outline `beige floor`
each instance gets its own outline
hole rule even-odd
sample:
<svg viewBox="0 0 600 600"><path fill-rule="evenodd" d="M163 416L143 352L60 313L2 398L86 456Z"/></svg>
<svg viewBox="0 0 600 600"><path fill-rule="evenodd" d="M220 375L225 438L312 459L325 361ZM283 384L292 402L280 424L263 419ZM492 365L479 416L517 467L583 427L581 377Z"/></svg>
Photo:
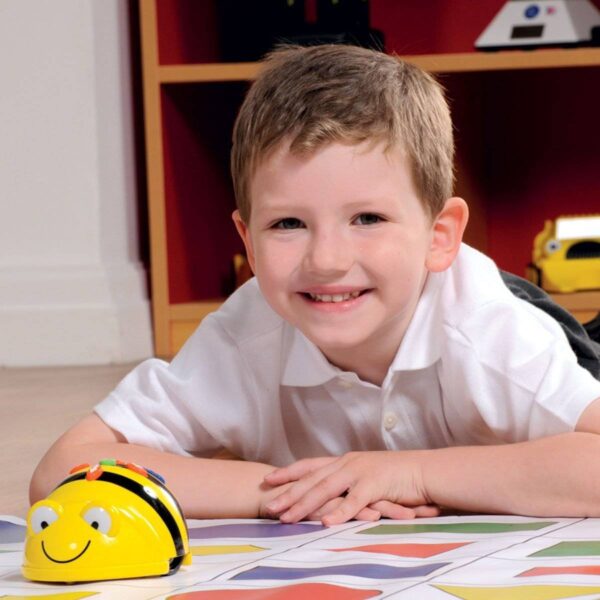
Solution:
<svg viewBox="0 0 600 600"><path fill-rule="evenodd" d="M89 412L94 404L103 398L134 365L112 365L108 366L87 367L0 369L0 514L9 514L25 516L28 506L28 484L31 473L50 444L67 428Z"/></svg>

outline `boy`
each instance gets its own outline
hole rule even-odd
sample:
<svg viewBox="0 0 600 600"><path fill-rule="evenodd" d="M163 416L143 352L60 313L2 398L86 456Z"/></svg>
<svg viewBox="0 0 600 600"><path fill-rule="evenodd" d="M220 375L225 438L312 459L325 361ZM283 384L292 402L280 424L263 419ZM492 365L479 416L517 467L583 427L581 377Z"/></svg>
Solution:
<svg viewBox="0 0 600 600"><path fill-rule="evenodd" d="M352 519L403 518L437 515L439 505L468 511L557 516L600 516L600 382L579 365L558 322L509 292L493 262L461 242L468 215L464 200L452 196L453 142L449 112L438 83L417 68L375 51L343 46L282 49L272 54L243 104L234 129L232 171L238 207L233 216L255 277L234 293L217 313L208 316L170 365L155 359L140 364L89 416L63 435L43 458L31 481L31 500L44 496L72 465L112 456L146 465L164 474L188 517L277 517L286 522L318 517L328 525ZM246 461L227 461L210 458L223 448Z"/></svg>

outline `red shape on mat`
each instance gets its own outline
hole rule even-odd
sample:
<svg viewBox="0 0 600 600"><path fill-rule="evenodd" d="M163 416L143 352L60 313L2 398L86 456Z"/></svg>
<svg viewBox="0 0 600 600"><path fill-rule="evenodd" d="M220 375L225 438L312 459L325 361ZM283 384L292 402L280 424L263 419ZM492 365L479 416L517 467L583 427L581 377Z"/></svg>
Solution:
<svg viewBox="0 0 600 600"><path fill-rule="evenodd" d="M536 567L519 574L519 577L568 574L595 575L600 575L600 565L582 565L578 566L567 566L545 567Z"/></svg>
<svg viewBox="0 0 600 600"><path fill-rule="evenodd" d="M450 543L430 544L426 543L416 544L383 544L359 546L348 548L332 549L332 551L339 552L355 551L360 552L366 552L386 554L405 557L428 558L466 545L472 542L463 542L461 543Z"/></svg>
<svg viewBox="0 0 600 600"><path fill-rule="evenodd" d="M306 583L293 585L258 589L244 589L210 590L195 591L169 596L167 600L298 600L306 600L306 598L317 598L321 600L365 600L381 594L381 590L370 590L351 588L335 585L319 583Z"/></svg>

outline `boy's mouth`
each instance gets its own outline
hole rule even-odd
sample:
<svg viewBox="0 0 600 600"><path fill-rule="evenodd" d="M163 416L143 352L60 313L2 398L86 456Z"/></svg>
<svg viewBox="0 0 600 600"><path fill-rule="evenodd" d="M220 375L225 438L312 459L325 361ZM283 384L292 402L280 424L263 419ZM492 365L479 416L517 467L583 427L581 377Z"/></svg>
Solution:
<svg viewBox="0 0 600 600"><path fill-rule="evenodd" d="M323 303L339 303L355 299L371 290L365 289L363 290L357 290L349 292L328 294L323 293L323 294L308 292L300 292L304 297L314 302Z"/></svg>

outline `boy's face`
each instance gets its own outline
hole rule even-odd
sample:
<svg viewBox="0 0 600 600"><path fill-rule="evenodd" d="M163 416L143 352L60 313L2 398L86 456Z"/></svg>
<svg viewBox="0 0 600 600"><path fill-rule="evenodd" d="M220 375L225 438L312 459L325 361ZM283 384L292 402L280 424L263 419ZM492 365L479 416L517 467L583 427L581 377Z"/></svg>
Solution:
<svg viewBox="0 0 600 600"><path fill-rule="evenodd" d="M372 356L373 350L393 357L411 318L426 278L433 235L433 226L414 190L407 163L399 150L384 153L382 144L371 148L363 144L356 146L333 143L306 157L293 156L283 146L260 165L251 182L251 216L249 226L243 223L236 212L233 217L246 246L249 260L265 298L277 313L304 333L334 364L345 364L345 357Z"/></svg>

